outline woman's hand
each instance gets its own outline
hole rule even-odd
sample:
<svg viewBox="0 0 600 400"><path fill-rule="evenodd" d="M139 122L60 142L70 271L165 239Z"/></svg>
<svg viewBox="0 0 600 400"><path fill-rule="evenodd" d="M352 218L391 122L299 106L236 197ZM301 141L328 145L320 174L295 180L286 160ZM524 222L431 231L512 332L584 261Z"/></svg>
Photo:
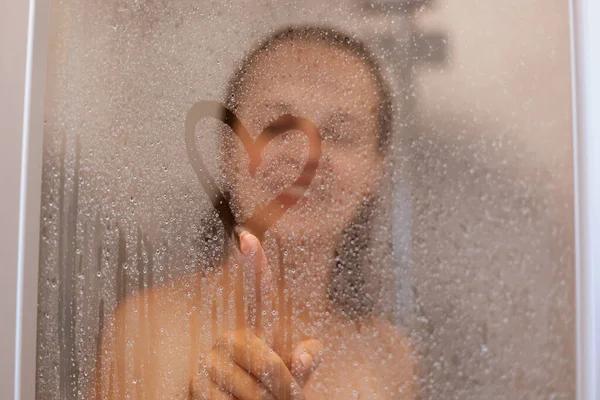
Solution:
<svg viewBox="0 0 600 400"><path fill-rule="evenodd" d="M319 363L323 347L320 341L312 339L301 342L295 347L286 363L282 355L277 352L274 345L265 340L264 327L257 324L255 329L246 328L226 333L217 342L210 353L209 364L205 366L208 373L211 399L267 400L303 400L302 387ZM274 300L273 279L265 254L259 241L254 235L244 231L240 237L241 258L240 263L246 271L251 270L258 283L263 282L263 293ZM272 335L277 338L277 331ZM256 287L260 289L260 283Z"/></svg>

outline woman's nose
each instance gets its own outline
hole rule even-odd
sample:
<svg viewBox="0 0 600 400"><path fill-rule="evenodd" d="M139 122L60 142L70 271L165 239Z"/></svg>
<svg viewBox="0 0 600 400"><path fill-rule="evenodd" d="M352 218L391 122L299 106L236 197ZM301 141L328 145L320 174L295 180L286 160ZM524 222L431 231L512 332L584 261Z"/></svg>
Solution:
<svg viewBox="0 0 600 400"><path fill-rule="evenodd" d="M264 156L273 160L276 166L283 167L292 165L297 166L300 164L305 162L308 152L307 141L300 132L286 132L279 137L273 140L271 144L266 147Z"/></svg>

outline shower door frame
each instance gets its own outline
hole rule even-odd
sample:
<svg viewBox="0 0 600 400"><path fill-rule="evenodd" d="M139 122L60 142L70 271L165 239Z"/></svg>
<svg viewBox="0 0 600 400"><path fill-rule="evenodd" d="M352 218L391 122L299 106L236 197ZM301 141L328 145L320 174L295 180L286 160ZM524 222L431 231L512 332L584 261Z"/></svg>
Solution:
<svg viewBox="0 0 600 400"><path fill-rule="evenodd" d="M0 245L3 264L0 270L0 318L2 325L0 333L0 395L2 399L27 400L35 398L36 366L37 306L39 255L39 240L45 79L48 37L49 0L4 0L0 5L0 68L2 79L0 90L0 106L2 110L2 134L0 138L3 154L0 158L0 172L3 194L0 198L0 214L2 218L0 229ZM582 400L599 399L600 369L600 273L600 171L600 153L600 78L592 72L600 70L600 51L594 52L594 46L600 49L600 24L590 22L600 20L600 3L596 0L570 0L573 109L573 142L575 179L576 283L577 339L577 399Z"/></svg>
<svg viewBox="0 0 600 400"><path fill-rule="evenodd" d="M573 0L569 2L570 10L572 99L573 125L574 194L575 216L576 303L577 321L576 328L577 352L577 399L582 400L600 399L600 317L600 78L597 73L600 69L600 3L596 0Z"/></svg>
<svg viewBox="0 0 600 400"><path fill-rule="evenodd" d="M2 0L0 4L0 104L1 114L0 146L2 153L0 160L0 180L3 192L0 198L0 253L2 257L0 272L0 399L34 399L36 382L37 316L42 160L44 113L44 101L48 32L49 0Z"/></svg>

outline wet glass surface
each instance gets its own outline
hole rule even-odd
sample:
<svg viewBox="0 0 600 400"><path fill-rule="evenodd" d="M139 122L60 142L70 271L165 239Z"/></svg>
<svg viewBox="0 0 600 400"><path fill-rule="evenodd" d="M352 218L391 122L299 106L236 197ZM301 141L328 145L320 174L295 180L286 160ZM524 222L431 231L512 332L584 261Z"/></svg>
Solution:
<svg viewBox="0 0 600 400"><path fill-rule="evenodd" d="M556 0L447 2L441 1L325 2L321 1L63 1L52 6L45 117L38 326L38 399L202 399L206 398L333 399L570 399L575 397L573 224L568 5Z"/></svg>

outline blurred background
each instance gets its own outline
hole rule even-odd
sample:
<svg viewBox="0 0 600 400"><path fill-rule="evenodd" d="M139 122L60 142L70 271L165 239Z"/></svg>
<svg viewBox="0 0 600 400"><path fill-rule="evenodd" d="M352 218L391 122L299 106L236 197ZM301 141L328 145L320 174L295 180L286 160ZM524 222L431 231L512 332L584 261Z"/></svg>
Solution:
<svg viewBox="0 0 600 400"><path fill-rule="evenodd" d="M52 7L46 98L41 232L37 394L40 399L89 398L100 329L108 322L116 304L128 294L198 270L208 259L204 252L211 228L200 223L210 217L209 205L188 162L183 139L183 122L189 106L201 99L221 100L228 80L242 56L270 31L292 24L331 25L365 40L382 64L393 88L395 104L394 243L398 274L395 320L410 335L418 352L419 381L422 399L575 399L575 334L571 111L568 3L560 0L366 1L210 1L62 0ZM197 138L208 155L212 151L211 138Z"/></svg>

